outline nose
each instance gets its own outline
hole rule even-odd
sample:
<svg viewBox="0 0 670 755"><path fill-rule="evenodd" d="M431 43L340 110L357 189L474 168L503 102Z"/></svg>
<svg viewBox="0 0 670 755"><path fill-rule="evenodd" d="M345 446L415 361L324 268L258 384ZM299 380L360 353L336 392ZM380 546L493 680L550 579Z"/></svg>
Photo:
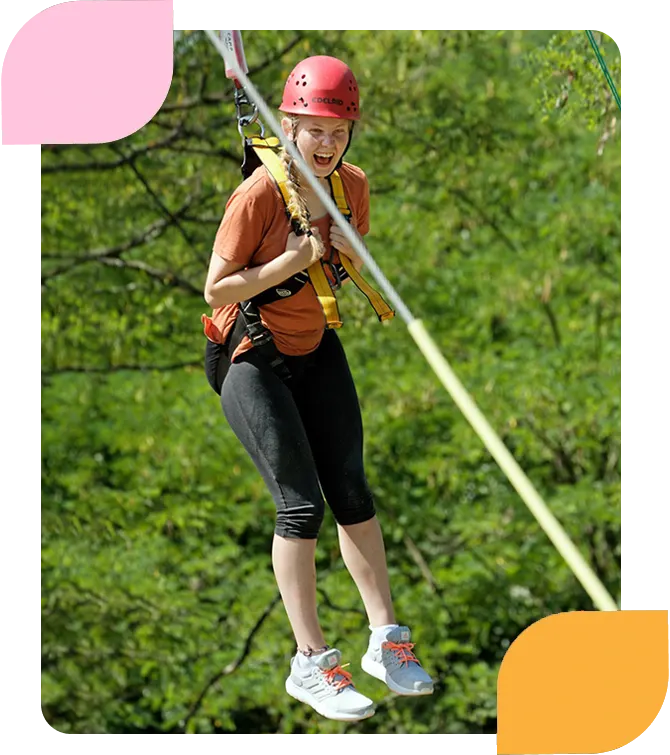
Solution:
<svg viewBox="0 0 670 755"><path fill-rule="evenodd" d="M332 135L328 134L324 134L322 137L321 141L324 145L325 146L329 146L334 145L335 141L334 137Z"/></svg>

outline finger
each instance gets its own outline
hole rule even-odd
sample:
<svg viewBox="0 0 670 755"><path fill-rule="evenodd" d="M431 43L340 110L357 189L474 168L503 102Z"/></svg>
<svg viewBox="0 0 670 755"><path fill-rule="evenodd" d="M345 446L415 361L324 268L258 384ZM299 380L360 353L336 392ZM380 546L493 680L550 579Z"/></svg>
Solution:
<svg viewBox="0 0 670 755"><path fill-rule="evenodd" d="M342 234L331 234L331 242L341 247L345 247L351 250L352 246L348 239Z"/></svg>

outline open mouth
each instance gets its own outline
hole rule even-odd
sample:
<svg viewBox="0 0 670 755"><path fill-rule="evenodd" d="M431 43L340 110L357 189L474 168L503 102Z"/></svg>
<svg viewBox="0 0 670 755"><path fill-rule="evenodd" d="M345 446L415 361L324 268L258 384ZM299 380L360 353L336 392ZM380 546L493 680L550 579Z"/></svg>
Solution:
<svg viewBox="0 0 670 755"><path fill-rule="evenodd" d="M326 167L330 166L334 158L334 153L314 153L314 161L318 166L322 167Z"/></svg>

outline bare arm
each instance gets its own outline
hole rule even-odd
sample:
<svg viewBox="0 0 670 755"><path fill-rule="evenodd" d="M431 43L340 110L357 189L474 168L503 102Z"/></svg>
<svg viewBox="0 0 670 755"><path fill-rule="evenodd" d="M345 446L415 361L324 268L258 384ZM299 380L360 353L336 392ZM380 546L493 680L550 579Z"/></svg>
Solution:
<svg viewBox="0 0 670 755"><path fill-rule="evenodd" d="M286 251L275 259L256 267L245 269L243 265L225 260L213 251L205 285L204 298L213 309L231 303L244 301L280 283L296 273L308 267L319 258L316 254L307 236L296 237L292 232L288 238ZM313 229L314 234L318 236L318 229Z"/></svg>

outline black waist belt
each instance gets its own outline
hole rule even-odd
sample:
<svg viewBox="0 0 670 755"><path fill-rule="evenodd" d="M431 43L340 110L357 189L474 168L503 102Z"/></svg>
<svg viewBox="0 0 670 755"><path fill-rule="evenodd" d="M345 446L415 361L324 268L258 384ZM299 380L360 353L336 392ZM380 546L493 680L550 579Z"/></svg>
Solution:
<svg viewBox="0 0 670 755"><path fill-rule="evenodd" d="M252 302L242 302L235 322L229 332L225 342L217 343L208 340L205 359L205 373L211 386L216 393L221 394L223 384L231 365L233 356L246 334L249 337L253 347L270 366L280 379L288 384L291 378L291 374L268 329L262 324L259 311Z"/></svg>
<svg viewBox="0 0 670 755"><path fill-rule="evenodd" d="M256 298L241 303L238 318L234 330L241 319L244 325L244 329L253 346L270 365L277 376L285 382L290 380L291 374L274 342L271 332L262 323ZM231 343L228 353L231 360L239 341L236 345ZM282 298L279 294L276 298Z"/></svg>

